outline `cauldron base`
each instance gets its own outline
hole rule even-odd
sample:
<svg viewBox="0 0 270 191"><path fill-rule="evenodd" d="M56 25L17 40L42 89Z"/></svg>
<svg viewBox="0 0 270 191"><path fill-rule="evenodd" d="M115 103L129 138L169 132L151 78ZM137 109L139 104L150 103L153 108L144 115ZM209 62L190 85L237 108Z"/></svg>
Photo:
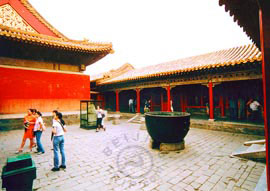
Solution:
<svg viewBox="0 0 270 191"><path fill-rule="evenodd" d="M185 149L185 143L184 141L177 143L161 143L151 140L150 141L150 147L153 149L159 149L161 151L177 151Z"/></svg>

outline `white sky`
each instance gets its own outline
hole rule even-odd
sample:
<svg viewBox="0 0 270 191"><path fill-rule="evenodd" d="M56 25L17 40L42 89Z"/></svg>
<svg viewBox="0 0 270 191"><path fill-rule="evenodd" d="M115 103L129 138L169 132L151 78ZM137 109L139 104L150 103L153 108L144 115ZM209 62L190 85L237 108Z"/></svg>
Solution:
<svg viewBox="0 0 270 191"><path fill-rule="evenodd" d="M86 38L92 41L101 42L112 42L115 53L109 55L92 65L87 67L86 73L93 74L101 73L120 66L127 62L137 68L169 61L189 56L193 56L205 53L247 44L252 43L242 29L238 26L224 9L224 7L220 7L217 0L131 0L37 0L29 0L42 16L63 34L72 39L81 39Z"/></svg>

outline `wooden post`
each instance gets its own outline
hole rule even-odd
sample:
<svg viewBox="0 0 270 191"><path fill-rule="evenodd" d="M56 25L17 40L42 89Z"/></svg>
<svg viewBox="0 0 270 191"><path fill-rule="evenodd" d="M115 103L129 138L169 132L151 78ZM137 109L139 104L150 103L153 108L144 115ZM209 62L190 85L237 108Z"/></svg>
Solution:
<svg viewBox="0 0 270 191"><path fill-rule="evenodd" d="M263 4L261 0L257 2L261 2L261 4L259 3L260 8L259 12L260 32L260 40L262 59L262 78L263 84L264 106L264 128L265 132L266 152L266 167L267 185L269 191L270 189L270 177L269 156L269 129L270 123L269 125L270 113L270 61L270 27L269 29L270 23L270 5L269 1L264 3Z"/></svg>
<svg viewBox="0 0 270 191"><path fill-rule="evenodd" d="M214 120L214 107L213 92L213 83L211 81L208 83L209 93L209 120Z"/></svg>
<svg viewBox="0 0 270 191"><path fill-rule="evenodd" d="M184 102L184 98L183 95L180 95L180 103L181 111L184 112L185 112Z"/></svg>
<svg viewBox="0 0 270 191"><path fill-rule="evenodd" d="M163 111L164 110L163 105L163 88L161 91L161 111Z"/></svg>
<svg viewBox="0 0 270 191"><path fill-rule="evenodd" d="M219 98L220 104L220 111L221 117L224 117L225 116L224 107L224 101L223 96L220 96L220 100Z"/></svg>
<svg viewBox="0 0 270 191"><path fill-rule="evenodd" d="M121 111L119 109L119 91L117 90L115 91L116 95L116 112L117 112Z"/></svg>
<svg viewBox="0 0 270 191"><path fill-rule="evenodd" d="M140 113L140 89L136 89L137 105L137 113Z"/></svg>
<svg viewBox="0 0 270 191"><path fill-rule="evenodd" d="M167 86L167 111L170 112L171 112L171 99L170 90L170 86Z"/></svg>

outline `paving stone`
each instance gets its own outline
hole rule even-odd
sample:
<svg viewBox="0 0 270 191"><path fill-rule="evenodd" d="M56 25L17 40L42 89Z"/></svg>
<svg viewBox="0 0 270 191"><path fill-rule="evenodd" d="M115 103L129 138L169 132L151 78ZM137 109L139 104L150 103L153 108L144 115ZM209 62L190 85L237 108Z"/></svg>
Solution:
<svg viewBox="0 0 270 191"><path fill-rule="evenodd" d="M202 191L208 191L212 190L212 189L215 185L215 184L208 182L205 183L201 186L199 190Z"/></svg>
<svg viewBox="0 0 270 191"><path fill-rule="evenodd" d="M168 183L166 183L159 185L156 189L156 190L161 191L166 191L170 189L173 185Z"/></svg>
<svg viewBox="0 0 270 191"><path fill-rule="evenodd" d="M208 178L209 180L209 177L207 176L202 176L197 179L196 180L197 183L204 184L205 183Z"/></svg>
<svg viewBox="0 0 270 191"><path fill-rule="evenodd" d="M148 145L149 140L144 139L148 136L146 130L140 130L140 125L136 124L129 124L122 120L120 125L113 125L108 121L106 132L95 133L94 130L88 130L80 129L78 125L68 126L69 132L65 134L65 149L68 167L65 171L55 172L50 171L53 165L53 159L52 144L50 140L50 126L42 136L42 142L47 152L43 155L31 154L33 159L36 163L37 169L37 178L34 182L34 188L39 191L84 190L94 191L99 190L152 190L181 191L202 190L225 191L230 189L238 191L252 190L264 169L265 164L251 161L245 161L234 158L230 158L229 154L242 144L243 142L258 138L257 136L236 134L213 131L191 128L185 140L186 148L180 152L170 152L161 154L159 151L150 149ZM144 162L144 166L141 168L133 167L130 172L134 175L136 173L142 173L149 166L154 165L148 174L140 178L135 179L125 175L122 171L127 170L126 166L119 167L117 164L117 157L122 152L123 158L132 159L133 162L137 161L132 152L125 152L125 146L135 146L145 149L149 155L154 160L152 165L150 160ZM4 164L7 156L12 156L19 145L23 134L23 130L15 130L6 132L0 133L0 165ZM119 139L119 147L116 147L112 140ZM134 140L138 134L141 138Z"/></svg>

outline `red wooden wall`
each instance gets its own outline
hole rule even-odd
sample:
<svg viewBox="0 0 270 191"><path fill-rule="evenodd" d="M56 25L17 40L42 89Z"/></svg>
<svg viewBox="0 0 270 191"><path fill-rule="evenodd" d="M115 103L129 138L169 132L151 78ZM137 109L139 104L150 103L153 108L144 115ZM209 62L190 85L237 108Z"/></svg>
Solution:
<svg viewBox="0 0 270 191"><path fill-rule="evenodd" d="M9 68L0 68L0 113L24 113L29 108L36 108L42 112L48 112L57 109L61 111L66 111L79 110L80 106L80 100L90 99L90 79L88 75L71 74L56 72L51 72Z"/></svg>

